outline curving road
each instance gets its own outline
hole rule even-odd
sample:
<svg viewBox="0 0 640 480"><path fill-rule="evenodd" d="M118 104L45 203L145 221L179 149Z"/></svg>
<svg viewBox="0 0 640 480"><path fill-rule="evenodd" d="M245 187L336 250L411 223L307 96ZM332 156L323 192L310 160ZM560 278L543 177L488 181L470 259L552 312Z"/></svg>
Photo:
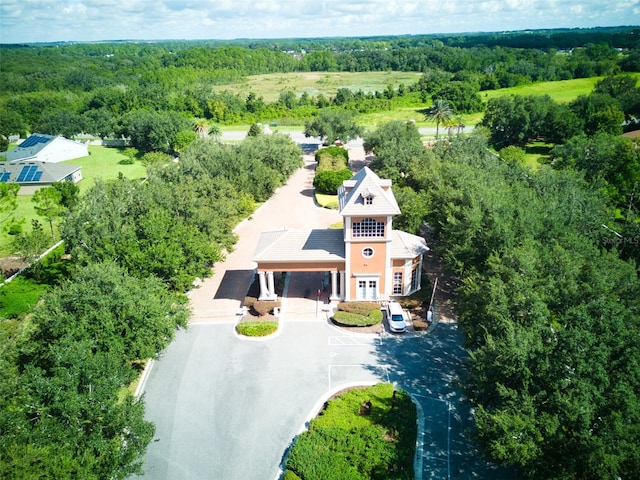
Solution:
<svg viewBox="0 0 640 480"><path fill-rule="evenodd" d="M271 338L260 341L239 338L234 332L235 318L254 266L250 260L260 231L285 225L297 228L323 227L335 222L337 213L315 207L310 191L313 168L310 156L305 156L305 165L249 220L239 226L237 232L240 238L235 251L215 267L215 275L203 283L191 296L193 318L188 330L180 332L162 356L152 366L141 385L146 405L146 417L156 424L156 434L144 458L146 480L270 480L278 478L284 453L308 418L315 414L329 394L348 385L391 381L410 392L419 404L421 435L416 462L418 479L514 478L510 474L486 464L469 438L470 414L454 384L465 357L456 323L441 323L428 335L355 335L346 333L329 325L314 301L302 298L306 282L318 282L318 277L292 276L287 286L279 332ZM363 159L364 152L357 145L349 144L351 158Z"/></svg>

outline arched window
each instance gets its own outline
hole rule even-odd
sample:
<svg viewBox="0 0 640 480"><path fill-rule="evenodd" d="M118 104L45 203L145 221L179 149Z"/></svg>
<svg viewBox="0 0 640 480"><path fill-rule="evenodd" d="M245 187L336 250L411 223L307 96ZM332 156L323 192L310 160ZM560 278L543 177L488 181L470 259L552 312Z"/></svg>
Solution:
<svg viewBox="0 0 640 480"><path fill-rule="evenodd" d="M352 227L352 231L353 237L385 237L385 222L378 222L372 218L366 218L359 222L354 222Z"/></svg>

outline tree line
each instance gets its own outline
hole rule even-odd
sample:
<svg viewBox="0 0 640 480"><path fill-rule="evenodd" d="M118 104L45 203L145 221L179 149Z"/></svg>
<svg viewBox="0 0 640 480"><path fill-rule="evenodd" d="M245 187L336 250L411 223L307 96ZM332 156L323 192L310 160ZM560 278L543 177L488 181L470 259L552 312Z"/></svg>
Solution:
<svg viewBox="0 0 640 480"><path fill-rule="evenodd" d="M433 149L423 149L414 125L395 122L383 126L365 138L365 148L376 153L372 165L380 174L391 178L402 213L396 222L399 227L416 232L428 224L433 231L432 247L445 259L449 271L460 280L456 307L468 351L467 372L462 384L473 407L478 438L490 460L517 468L522 478L571 479L636 478L640 473L639 437L640 411L640 379L638 373L640 330L640 285L636 261L625 260L618 237L607 226L616 214L607 190L578 164L568 160L556 169L544 167L535 172L516 161L507 161L489 150L486 136L480 130L470 137L453 137L437 142ZM605 140L597 136L584 139L595 143L618 140L629 148L632 142L609 134ZM610 168L593 157L591 168ZM638 254L638 244L629 244ZM574 151L571 141L565 148ZM638 165L637 155L630 160Z"/></svg>
<svg viewBox="0 0 640 480"><path fill-rule="evenodd" d="M483 41L488 38L468 36L465 44L430 37L308 41L304 42L270 41L232 44L209 42L180 42L41 45L31 46L1 45L3 67L0 71L0 135L6 136L37 131L71 137L82 132L98 136L131 135L140 116L152 111L183 123L202 118L214 123L233 124L291 118L308 120L320 109L331 105L363 112L387 110L400 98L410 94L416 103L426 103L430 97L448 98L459 113L479 111L484 107L477 96L478 91L515 86L540 81L611 75L626 71L640 72L638 45L621 42L620 32L603 30L598 37L584 36L580 48L564 51L542 45L516 48ZM414 85L390 86L383 92L352 92L345 89L331 100L322 95L312 96L284 88L278 101L269 103L249 91L243 95L212 91L212 86L240 82L246 75L300 71L385 71L389 70L423 72L425 77ZM634 29L626 29L627 36L633 38Z"/></svg>
<svg viewBox="0 0 640 480"><path fill-rule="evenodd" d="M185 151L179 161L150 165L148 179L141 184L122 177L111 181L99 181L65 211L61 229L69 259L63 277L21 323L13 335L7 334L8 324L2 321L3 344L0 348L0 477L5 478L42 478L123 479L142 470L141 457L153 437L154 425L144 419L144 404L128 387L139 375L146 359L154 357L170 343L177 329L186 328L189 314L185 293L197 279L211 274L212 265L234 247L233 227L252 212L256 201L265 201L302 163L300 150L287 135L255 136L233 146L223 146L212 140L201 140ZM50 269L43 269L40 274L48 276Z"/></svg>

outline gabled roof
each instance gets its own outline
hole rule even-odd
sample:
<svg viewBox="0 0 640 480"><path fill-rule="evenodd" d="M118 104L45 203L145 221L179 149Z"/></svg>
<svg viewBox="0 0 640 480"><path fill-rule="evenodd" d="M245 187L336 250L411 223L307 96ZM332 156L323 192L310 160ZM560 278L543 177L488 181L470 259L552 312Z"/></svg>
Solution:
<svg viewBox="0 0 640 480"><path fill-rule="evenodd" d="M392 233L391 254L391 258L396 259L409 259L414 258L423 253L429 251L429 249L424 238L401 231L397 230L393 230Z"/></svg>
<svg viewBox="0 0 640 480"><path fill-rule="evenodd" d="M38 160L37 157L40 152L55 141L60 142L65 142L68 144L75 144L75 149L78 146L84 146L84 144L62 137L43 134L33 133L14 149L10 151L0 152L0 159L3 155L9 162L33 161Z"/></svg>
<svg viewBox="0 0 640 480"><path fill-rule="evenodd" d="M381 179L371 170L365 166L350 179L343 182L338 191L338 195L340 214L344 216L370 216L393 215L400 214L400 210L391 189L391 181L387 179ZM371 198L372 202L368 205L365 201L365 198Z"/></svg>
<svg viewBox="0 0 640 480"><path fill-rule="evenodd" d="M342 229L316 229L309 231L285 230L262 232L253 257L254 262L284 262L288 263L301 262L313 262L344 261L345 257L344 232Z"/></svg>
<svg viewBox="0 0 640 480"><path fill-rule="evenodd" d="M0 182L14 182L22 185L29 184L49 184L63 180L82 168L79 166L55 163L28 161L30 162L0 162Z"/></svg>

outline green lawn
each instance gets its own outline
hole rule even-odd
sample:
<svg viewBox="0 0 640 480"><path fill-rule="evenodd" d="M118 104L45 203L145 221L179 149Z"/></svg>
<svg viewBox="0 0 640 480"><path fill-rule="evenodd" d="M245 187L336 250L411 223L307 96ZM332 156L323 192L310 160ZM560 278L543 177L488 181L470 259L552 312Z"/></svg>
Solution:
<svg viewBox="0 0 640 480"><path fill-rule="evenodd" d="M78 184L81 195L91 187L97 178L108 179L116 179L121 172L126 178L141 179L146 176L146 167L138 161L131 165L125 165L118 163L127 157L121 153L121 149L98 146L89 146L89 156L64 162L71 165L78 165L82 167L83 180ZM32 202L32 195L19 195L17 199L18 206L13 216L23 221L23 228L27 231L31 229L31 223L33 219L38 219L43 224L45 231L49 231L48 223L36 214ZM11 254L11 243L12 237L6 232L6 221L0 230L0 258ZM55 231L56 239L60 236L56 225Z"/></svg>
<svg viewBox="0 0 640 480"><path fill-rule="evenodd" d="M143 179L146 174L146 167L137 160L134 164L128 165L118 163L127 158L122 152L122 149L99 146L89 146L89 156L78 159L70 160L62 163L73 165L77 165L82 167L83 180L78 185L80 188L81 194L87 191L95 182L98 177L106 180L117 178L121 172L126 177L132 179Z"/></svg>
<svg viewBox="0 0 640 480"><path fill-rule="evenodd" d="M543 82L502 89L481 92L481 98L486 103L489 99L508 95L548 95L557 102L562 103L567 103L575 99L580 95L586 95L590 94L598 81L605 77L593 77L587 78L548 82Z"/></svg>

